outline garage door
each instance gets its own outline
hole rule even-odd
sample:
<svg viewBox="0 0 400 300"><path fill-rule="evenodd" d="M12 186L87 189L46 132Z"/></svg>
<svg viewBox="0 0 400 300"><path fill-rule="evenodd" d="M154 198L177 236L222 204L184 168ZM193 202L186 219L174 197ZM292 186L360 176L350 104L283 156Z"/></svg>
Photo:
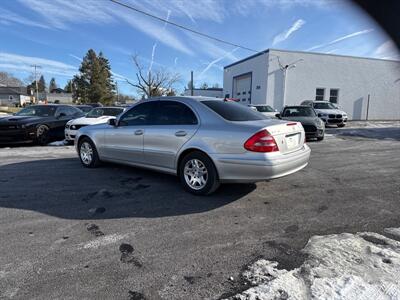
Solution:
<svg viewBox="0 0 400 300"><path fill-rule="evenodd" d="M240 102L244 104L250 104L251 102L251 87L252 75L250 74L245 74L247 75L242 75L234 78L233 88L234 87L233 93L233 97L236 98L240 99Z"/></svg>

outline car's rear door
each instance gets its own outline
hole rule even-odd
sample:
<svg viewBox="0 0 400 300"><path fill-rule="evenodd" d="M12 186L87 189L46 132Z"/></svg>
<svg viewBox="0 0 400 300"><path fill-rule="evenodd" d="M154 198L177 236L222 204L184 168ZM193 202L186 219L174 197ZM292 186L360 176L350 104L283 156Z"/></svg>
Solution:
<svg viewBox="0 0 400 300"><path fill-rule="evenodd" d="M144 157L146 164L169 169L174 169L176 156L181 147L195 134L199 126L199 120L192 108L182 102L170 100L167 101L161 100L158 104L154 118L154 122L150 125L144 127Z"/></svg>
<svg viewBox="0 0 400 300"><path fill-rule="evenodd" d="M101 150L101 156L113 160L124 161L134 163L143 163L144 159L143 154L143 139L145 131L145 126L150 123L158 101L147 101L134 106L123 114L118 121L118 126L108 126L104 131L104 144Z"/></svg>

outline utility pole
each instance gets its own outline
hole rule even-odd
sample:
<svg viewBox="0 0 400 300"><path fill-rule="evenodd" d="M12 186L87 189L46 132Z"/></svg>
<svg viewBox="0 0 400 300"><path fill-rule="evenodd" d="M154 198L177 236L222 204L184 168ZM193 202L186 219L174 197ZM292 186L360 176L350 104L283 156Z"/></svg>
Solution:
<svg viewBox="0 0 400 300"><path fill-rule="evenodd" d="M117 101L119 104L119 96L118 83L117 82L115 83L116 87L117 97Z"/></svg>
<svg viewBox="0 0 400 300"><path fill-rule="evenodd" d="M194 94L194 90L193 75L193 71L191 71L191 82L190 80L191 84L190 88L191 90L191 96L195 95Z"/></svg>
<svg viewBox="0 0 400 300"><path fill-rule="evenodd" d="M41 66L35 64L30 66L34 68L35 85L36 93L36 103L37 105L39 100L38 91L38 86L37 73L37 69L41 68Z"/></svg>

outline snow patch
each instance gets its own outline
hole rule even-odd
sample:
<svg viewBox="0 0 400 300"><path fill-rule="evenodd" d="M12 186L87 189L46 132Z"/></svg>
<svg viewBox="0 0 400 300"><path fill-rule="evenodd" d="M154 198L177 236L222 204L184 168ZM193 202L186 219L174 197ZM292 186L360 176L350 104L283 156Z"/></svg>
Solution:
<svg viewBox="0 0 400 300"><path fill-rule="evenodd" d="M375 233L365 232L354 234L343 233L325 236L315 236L310 239L303 251L308 257L300 267L290 271L277 269L278 263L263 259L254 263L243 273L243 277L251 283L257 285L229 299L251 300L284 299L380 299L400 299L400 242L396 241ZM390 228L385 231L400 233L400 228Z"/></svg>
<svg viewBox="0 0 400 300"><path fill-rule="evenodd" d="M384 231L387 233L391 234L395 236L400 237L400 228L386 228Z"/></svg>
<svg viewBox="0 0 400 300"><path fill-rule="evenodd" d="M86 249L97 248L115 243L118 241L123 239L127 237L127 234L123 235L117 234L112 234L110 235L106 235L82 245L82 244L78 247L81 249Z"/></svg>
<svg viewBox="0 0 400 300"><path fill-rule="evenodd" d="M60 141L55 141L48 144L46 145L51 146L63 146L67 145L67 142L64 140Z"/></svg>

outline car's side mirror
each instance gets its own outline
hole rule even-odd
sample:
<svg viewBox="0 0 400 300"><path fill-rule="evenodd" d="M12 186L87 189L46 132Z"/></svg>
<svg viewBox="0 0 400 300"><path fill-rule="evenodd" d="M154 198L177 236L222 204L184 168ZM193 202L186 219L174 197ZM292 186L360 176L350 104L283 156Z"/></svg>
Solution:
<svg viewBox="0 0 400 300"><path fill-rule="evenodd" d="M281 118L281 114L280 113L276 113L278 114L275 114L275 118L276 117L280 119Z"/></svg>
<svg viewBox="0 0 400 300"><path fill-rule="evenodd" d="M110 119L107 121L108 125L115 126L116 127L117 126L117 122L116 119L112 118L113 119Z"/></svg>

